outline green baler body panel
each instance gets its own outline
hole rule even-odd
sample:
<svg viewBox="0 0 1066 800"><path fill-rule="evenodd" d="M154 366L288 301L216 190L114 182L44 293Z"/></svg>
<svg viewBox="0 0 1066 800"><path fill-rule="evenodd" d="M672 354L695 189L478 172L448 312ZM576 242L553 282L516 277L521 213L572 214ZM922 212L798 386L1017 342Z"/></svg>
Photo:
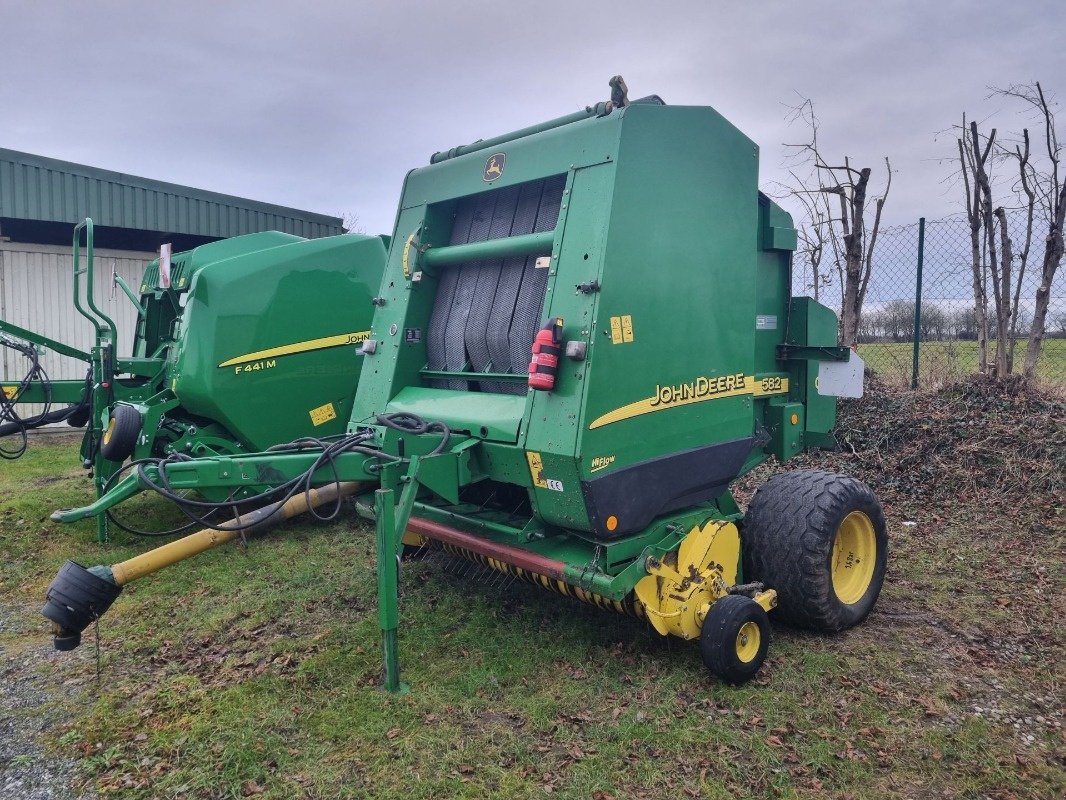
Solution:
<svg viewBox="0 0 1066 800"><path fill-rule="evenodd" d="M349 430L370 424L381 411L413 411L486 441L485 469L475 477L519 485L528 492L534 515L540 522L603 541L642 533L656 517L718 498L732 479L772 453L790 456L803 431L769 431L768 424L825 424L832 398L804 415L767 413L770 404L809 403L808 364L780 359L777 345L800 338L790 331L791 252L797 241L790 216L758 192L758 147L712 108L639 104L414 170L407 176L371 336L378 343L358 387ZM403 246L413 237L423 251L509 235L454 238L453 225L496 227L500 205L516 202L512 196L554 176L566 178L551 248L540 262L547 274L540 319L562 317L565 343L585 345L584 359L561 358L554 390L506 394L490 380L478 381L472 365L447 373L430 363L427 342L441 310L433 306L450 270L498 268L500 260L449 265L445 254L419 262L418 249ZM469 336L477 311L457 288L449 322L458 312ZM480 278L465 289L494 304L494 287ZM513 362L481 372L521 374ZM516 213L510 236L529 234ZM491 159L499 154L504 169L490 173ZM529 469L516 475L515 463L528 462Z"/></svg>
<svg viewBox="0 0 1066 800"><path fill-rule="evenodd" d="M181 275L188 280L188 293L166 382L188 415L219 423L246 448L257 450L301 436L326 436L344 432L363 358L356 351L368 332L374 306L371 302L381 278L386 250L380 237L347 235L308 240L282 235L283 239L261 241L266 247L220 249L221 259L206 259Z"/></svg>
<svg viewBox="0 0 1066 800"><path fill-rule="evenodd" d="M139 318L132 351L132 356L143 358L155 355L159 347L171 340L175 318L182 316L178 298L186 293L194 275L205 266L240 255L244 255L287 244L305 241L302 237L275 231L267 231L214 242L171 255L171 286L166 289L160 288L159 259L150 262L146 268L139 289L141 304L147 313Z"/></svg>

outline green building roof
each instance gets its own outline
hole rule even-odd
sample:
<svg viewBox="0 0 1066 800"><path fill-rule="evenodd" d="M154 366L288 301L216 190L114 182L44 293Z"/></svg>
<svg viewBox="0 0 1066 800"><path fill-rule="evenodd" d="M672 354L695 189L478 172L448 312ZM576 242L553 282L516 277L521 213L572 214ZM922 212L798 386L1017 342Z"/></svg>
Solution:
<svg viewBox="0 0 1066 800"><path fill-rule="evenodd" d="M187 245L272 229L312 239L344 232L340 218L294 209L6 149L0 147L0 234L28 241L52 241L62 229L69 242L71 226L89 216L113 241L110 245L154 249L160 241L176 239Z"/></svg>

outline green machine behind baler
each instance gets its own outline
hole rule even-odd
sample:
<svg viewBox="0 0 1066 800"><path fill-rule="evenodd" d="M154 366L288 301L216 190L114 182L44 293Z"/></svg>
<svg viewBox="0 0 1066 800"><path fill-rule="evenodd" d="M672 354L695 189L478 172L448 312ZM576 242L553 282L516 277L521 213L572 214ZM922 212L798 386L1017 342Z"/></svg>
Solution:
<svg viewBox="0 0 1066 800"><path fill-rule="evenodd" d="M8 340L36 364L41 346L90 364L87 381L51 381L39 373L4 386L9 414L15 403L74 404L7 423L0 432L25 434L25 429L66 420L86 427L81 447L82 463L93 470L98 492L102 495L127 457L136 461L173 455L194 456L258 451L299 436L327 437L345 432L361 363L354 350L369 334L373 299L384 267L385 247L381 237L346 235L311 240L275 231L245 235L208 244L171 256L161 275L159 258L148 265L137 294L117 276L112 277L138 309L130 357L117 356L118 334L114 322L94 303L93 228L89 219L74 232L74 306L93 323L97 336L91 352L84 352L0 320L0 331L21 341ZM204 490L207 498L238 500L252 490L246 487L235 493ZM80 262L81 229L86 233L86 262ZM99 515L101 541L106 532L105 515Z"/></svg>
<svg viewBox="0 0 1066 800"><path fill-rule="evenodd" d="M124 583L290 511L366 490L355 508L376 520L380 612L387 688L398 690L396 558L405 546L442 548L565 595L647 620L659 633L699 640L706 667L729 682L743 682L759 670L770 638L767 613L819 630L837 631L858 623L870 610L881 588L888 553L883 513L869 488L848 477L813 471L784 473L760 488L745 515L730 494L730 483L773 455L784 461L806 447L830 445L836 394L861 388L861 362L838 343L834 313L808 298L791 297L791 254L797 238L789 216L757 190L758 147L710 107L669 107L656 97L629 102L617 78L613 100L525 130L441 152L406 178L346 438L329 444L145 465L104 495L105 507L149 487L180 502L177 489L229 491L273 477L276 492L260 496L267 509L122 564L87 569L69 561L53 582L45 612L65 647L114 600ZM57 512L55 519L77 519L93 509Z"/></svg>

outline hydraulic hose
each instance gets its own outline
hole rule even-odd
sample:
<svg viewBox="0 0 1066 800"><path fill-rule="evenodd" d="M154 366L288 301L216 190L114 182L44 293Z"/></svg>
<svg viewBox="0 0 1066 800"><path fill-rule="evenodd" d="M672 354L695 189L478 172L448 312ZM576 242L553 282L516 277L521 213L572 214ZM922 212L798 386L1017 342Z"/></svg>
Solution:
<svg viewBox="0 0 1066 800"><path fill-rule="evenodd" d="M88 410L91 395L88 374L86 388L81 402L61 409L52 410L52 383L40 362L40 354L37 346L0 335L0 344L21 354L29 360L29 367L21 380L15 385L13 393L9 395L7 391L0 391L0 439L15 434L19 435L19 443L13 448L0 447L0 458L12 460L22 457L28 445L27 431L37 428L66 421ZM25 418L20 415L17 408L18 400L34 383L40 383L42 390L44 407L39 414Z"/></svg>
<svg viewBox="0 0 1066 800"><path fill-rule="evenodd" d="M141 485L172 501L192 522L210 528L212 514L220 510L234 510L236 501L243 505L261 502L285 503L302 492L309 499L314 475L326 466L333 472L333 480L326 485L342 484L335 460L340 454L357 452L375 458L377 462L406 463L407 459L366 446L373 434L365 430L332 440L305 437L269 448L267 452L296 452L308 450L320 451L314 462L302 473L277 486L255 495L222 501L195 500L178 494L169 483L166 468L168 464L191 460L190 456L178 453L162 458L150 458L131 463L122 469L136 469ZM437 455L445 449L450 439L450 430L444 422L427 421L413 414L399 413L376 415L375 420L382 426L416 435L439 433L440 440L429 455ZM315 504L308 502L308 511L319 521L327 522L337 518L343 507L343 497L337 496L329 513L319 513ZM227 526L227 530L239 531L252 528L256 523L242 523L238 521ZM148 466L155 466L155 479L148 472Z"/></svg>

